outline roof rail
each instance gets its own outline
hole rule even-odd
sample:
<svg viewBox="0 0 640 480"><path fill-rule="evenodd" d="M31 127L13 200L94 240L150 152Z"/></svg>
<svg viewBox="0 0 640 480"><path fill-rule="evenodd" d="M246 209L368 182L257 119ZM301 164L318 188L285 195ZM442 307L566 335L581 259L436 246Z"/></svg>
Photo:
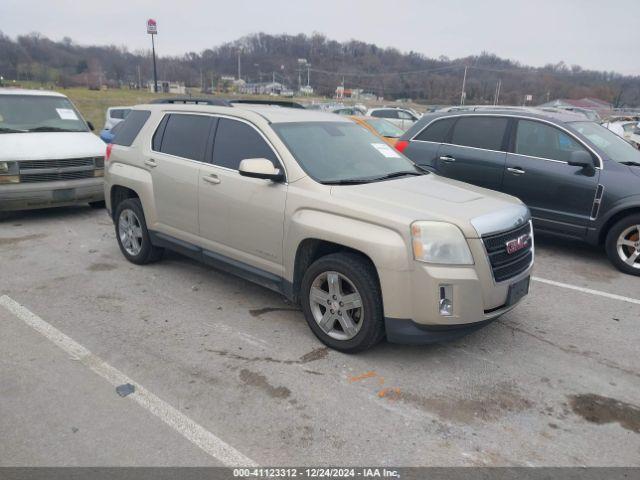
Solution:
<svg viewBox="0 0 640 480"><path fill-rule="evenodd" d="M149 103L154 104L187 104L202 105L225 106L232 106L228 100L222 99L207 98L185 97L176 97L174 98L162 98L153 100Z"/></svg>
<svg viewBox="0 0 640 480"><path fill-rule="evenodd" d="M289 108L304 109L306 108L301 104L293 101L279 100L273 100L255 99L257 100L249 99L234 99L227 102L233 104L242 104L265 105L271 105Z"/></svg>

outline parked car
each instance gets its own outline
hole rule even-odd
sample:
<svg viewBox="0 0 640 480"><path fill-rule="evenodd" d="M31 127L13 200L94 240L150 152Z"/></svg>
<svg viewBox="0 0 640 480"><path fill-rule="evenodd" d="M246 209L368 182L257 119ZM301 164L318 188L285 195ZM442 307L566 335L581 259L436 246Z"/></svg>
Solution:
<svg viewBox="0 0 640 480"><path fill-rule="evenodd" d="M354 107L348 106L342 106L340 107L332 108L331 112L335 114L349 116L359 116L364 114L363 110L354 105Z"/></svg>
<svg viewBox="0 0 640 480"><path fill-rule="evenodd" d="M604 123L603 126L625 139L633 146L637 149L640 149L640 124L637 119L631 119L627 120L615 120Z"/></svg>
<svg viewBox="0 0 640 480"><path fill-rule="evenodd" d="M104 130L109 130L119 123L123 121L130 112L132 107L126 106L116 106L114 107L109 107L106 112L106 119L104 127Z"/></svg>
<svg viewBox="0 0 640 480"><path fill-rule="evenodd" d="M380 107L378 108L372 108L367 111L366 115L378 118L382 118L394 124L403 130L407 130L411 126L420 118L410 110L393 107Z"/></svg>
<svg viewBox="0 0 640 480"><path fill-rule="evenodd" d="M528 209L515 198L422 172L414 163L347 118L323 112L251 105L228 107L185 105L145 105L134 108L106 152L105 194L122 254L131 262L142 265L159 259L166 247L254 281L300 303L312 332L326 345L348 353L370 348L384 337L393 342L420 343L439 341L474 331L516 306L527 293L534 252Z"/></svg>
<svg viewBox="0 0 640 480"><path fill-rule="evenodd" d="M391 146L395 146L397 139L401 137L404 131L395 125L385 119L365 116L349 116L350 119L362 126L380 138Z"/></svg>
<svg viewBox="0 0 640 480"><path fill-rule="evenodd" d="M108 144L112 142L117 132L122 124L122 122L119 123L109 130L104 129L100 132L99 136L102 141Z"/></svg>
<svg viewBox="0 0 640 480"><path fill-rule="evenodd" d="M526 112L507 111L501 113L455 112L427 115L402 136L396 147L415 162L444 176L517 196L531 209L535 230L604 246L612 264L625 273L640 275L640 152L609 130L584 118L576 120L575 115L542 115Z"/></svg>
<svg viewBox="0 0 640 480"><path fill-rule="evenodd" d="M88 203L94 207L103 207L104 144L91 131L94 126L84 120L78 111L66 96L55 92L17 89L0 89L0 211L19 210Z"/></svg>

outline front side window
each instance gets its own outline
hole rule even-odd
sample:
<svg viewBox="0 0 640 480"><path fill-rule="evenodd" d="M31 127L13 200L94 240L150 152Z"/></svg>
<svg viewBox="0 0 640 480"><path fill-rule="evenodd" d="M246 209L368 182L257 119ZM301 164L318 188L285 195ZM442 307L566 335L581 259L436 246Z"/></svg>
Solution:
<svg viewBox="0 0 640 480"><path fill-rule="evenodd" d="M404 120L408 120L415 121L416 119L413 115L405 111L399 110L398 113L399 118Z"/></svg>
<svg viewBox="0 0 640 480"><path fill-rule="evenodd" d="M282 123L273 125L274 129L286 145L303 169L315 180L324 183L356 182L361 183L379 180L390 175L420 174L412 162L367 130L351 122L303 122L299 123Z"/></svg>
<svg viewBox="0 0 640 480"><path fill-rule="evenodd" d="M463 117L459 118L454 128L452 135L451 144L472 147L482 149L500 151L502 150L504 136L508 122L507 118L484 116L477 116L475 117Z"/></svg>
<svg viewBox="0 0 640 480"><path fill-rule="evenodd" d="M269 160L278 168L279 162L274 152L255 128L243 122L224 118L220 118L216 132L213 153L213 164L235 170L238 170L241 161L246 159L261 158L265 158Z"/></svg>
<svg viewBox="0 0 640 480"><path fill-rule="evenodd" d="M574 122L569 124L577 131L599 148L612 160L621 163L640 163L640 151L636 149L626 141L614 133L598 124L593 122Z"/></svg>
<svg viewBox="0 0 640 480"><path fill-rule="evenodd" d="M547 124L541 122L526 120L519 120L516 134L515 149L515 153L523 155L567 162L571 159L571 154L575 151L587 151L574 138L559 129Z"/></svg>
<svg viewBox="0 0 640 480"><path fill-rule="evenodd" d="M12 95L0 95L0 133L53 132L85 132L89 130L87 125L71 102L66 97L36 95Z"/></svg>
<svg viewBox="0 0 640 480"><path fill-rule="evenodd" d="M167 120L162 139L160 150L163 153L177 156L193 160L203 161L209 136L211 125L213 120L211 116L184 114L170 114Z"/></svg>
<svg viewBox="0 0 640 480"><path fill-rule="evenodd" d="M454 118L444 118L446 119L437 120L432 123L415 137L415 140L426 141L430 142L441 143L445 141L448 133L456 119Z"/></svg>

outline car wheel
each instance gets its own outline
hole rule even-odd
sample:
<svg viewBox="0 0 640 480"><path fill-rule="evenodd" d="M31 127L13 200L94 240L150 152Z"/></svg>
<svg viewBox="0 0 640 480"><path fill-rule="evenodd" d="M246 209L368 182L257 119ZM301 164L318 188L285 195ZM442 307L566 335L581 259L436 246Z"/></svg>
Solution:
<svg viewBox="0 0 640 480"><path fill-rule="evenodd" d="M153 262L159 260L163 253L163 249L152 245L146 224L142 206L139 200L135 198L131 198L123 201L117 206L115 214L115 223L116 237L120 248L123 254L130 262L141 265Z"/></svg>
<svg viewBox="0 0 640 480"><path fill-rule="evenodd" d="M314 333L323 343L332 348L347 353L353 353L371 348L384 337L384 321L381 292L375 268L368 260L357 254L345 253L335 253L321 258L312 264L304 274L301 286L301 294L302 308L307 322Z"/></svg>
<svg viewBox="0 0 640 480"><path fill-rule="evenodd" d="M608 232L605 246L607 254L612 263L620 270L625 273L640 276L640 215L630 215L617 222Z"/></svg>
<svg viewBox="0 0 640 480"><path fill-rule="evenodd" d="M106 205L105 201L98 201L94 202L89 202L90 207L94 209L103 209L107 206Z"/></svg>

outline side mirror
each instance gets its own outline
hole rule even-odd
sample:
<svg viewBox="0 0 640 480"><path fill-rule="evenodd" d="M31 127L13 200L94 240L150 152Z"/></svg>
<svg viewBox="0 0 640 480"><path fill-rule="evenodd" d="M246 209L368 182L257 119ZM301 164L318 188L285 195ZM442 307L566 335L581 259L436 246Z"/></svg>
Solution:
<svg viewBox="0 0 640 480"><path fill-rule="evenodd" d="M595 173L595 169L592 156L587 152L582 150L571 152L570 160L567 162L571 166L575 166L583 168L585 172L590 176Z"/></svg>
<svg viewBox="0 0 640 480"><path fill-rule="evenodd" d="M276 168L270 160L263 158L256 158L252 159L247 159L240 161L239 170L240 175L253 178L266 179L276 182L284 180L284 175L282 171Z"/></svg>
<svg viewBox="0 0 640 480"><path fill-rule="evenodd" d="M90 130L93 131L95 130L95 128L93 124L91 123L93 122L87 121L87 124Z"/></svg>

